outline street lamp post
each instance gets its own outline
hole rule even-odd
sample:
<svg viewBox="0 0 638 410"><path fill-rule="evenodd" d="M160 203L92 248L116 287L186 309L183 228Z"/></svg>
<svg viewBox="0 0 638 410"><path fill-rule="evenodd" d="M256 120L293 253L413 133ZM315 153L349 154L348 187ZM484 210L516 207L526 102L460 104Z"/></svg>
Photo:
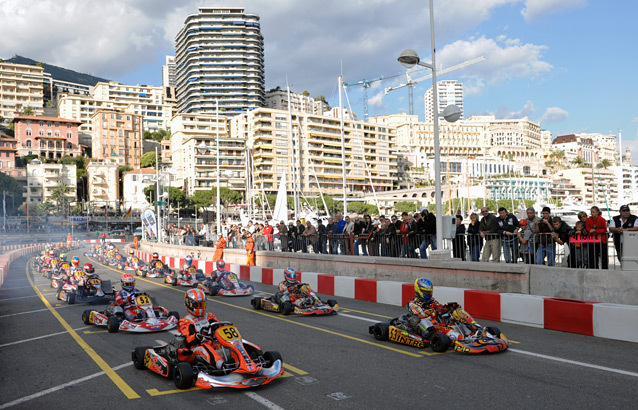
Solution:
<svg viewBox="0 0 638 410"><path fill-rule="evenodd" d="M435 194L436 216L436 234L437 250L431 252L441 257L450 257L449 251L443 250L443 230L441 184L441 174L439 132L439 127L438 116L439 118L436 72L434 29L433 4L433 0L429 0L432 63L428 64L421 61L416 51L409 49L404 50L398 58L399 63L404 67L408 69L418 65L431 69L432 73L433 103L434 119L433 117L434 137L435 163ZM454 122L460 118L460 110L454 106L448 106L443 113L447 121Z"/></svg>

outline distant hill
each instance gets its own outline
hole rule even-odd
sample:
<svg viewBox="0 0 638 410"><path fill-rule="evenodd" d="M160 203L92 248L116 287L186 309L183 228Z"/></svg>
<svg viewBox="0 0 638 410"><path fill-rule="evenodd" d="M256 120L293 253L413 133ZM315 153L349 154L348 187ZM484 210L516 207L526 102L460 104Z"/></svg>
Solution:
<svg viewBox="0 0 638 410"><path fill-rule="evenodd" d="M81 73L68 69L45 63L42 64L45 72L50 73L53 78L57 80L71 82L79 84L94 86L99 82L107 82L110 80L82 73ZM4 61L15 64L36 65L39 62L26 57L16 55L10 59Z"/></svg>

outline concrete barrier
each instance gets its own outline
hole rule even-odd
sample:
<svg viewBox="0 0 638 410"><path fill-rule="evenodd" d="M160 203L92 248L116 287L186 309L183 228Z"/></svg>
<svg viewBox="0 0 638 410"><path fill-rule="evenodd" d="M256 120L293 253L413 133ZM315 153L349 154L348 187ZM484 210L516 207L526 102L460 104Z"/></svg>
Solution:
<svg viewBox="0 0 638 410"><path fill-rule="evenodd" d="M6 247L12 249L0 255L0 289L5 281L9 268L12 262L17 258L28 254L42 251L45 248L46 244L43 243L33 244L11 245L3 247L3 251Z"/></svg>

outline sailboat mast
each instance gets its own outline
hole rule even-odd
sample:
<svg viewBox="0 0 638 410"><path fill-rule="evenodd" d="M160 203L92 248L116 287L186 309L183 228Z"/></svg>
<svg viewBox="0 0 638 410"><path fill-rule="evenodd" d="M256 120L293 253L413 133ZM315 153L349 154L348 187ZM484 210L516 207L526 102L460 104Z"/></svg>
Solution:
<svg viewBox="0 0 638 410"><path fill-rule="evenodd" d="M293 200L294 204L294 214L293 219L296 219L298 214L298 196L297 177L296 179L297 172L296 165L297 167L295 145L295 140L293 135L292 122L292 118L291 99L289 86L287 85L288 108L289 120L289 133L290 141L292 152L292 161L291 165L292 173Z"/></svg>
<svg viewBox="0 0 638 410"><path fill-rule="evenodd" d="M343 210L344 216L347 212L346 188L346 170L345 147L344 124L344 114L342 100L342 96L343 82L342 75L339 75L338 78L339 100L340 129L341 133L341 140L342 162L343 160L342 169L342 180L343 202Z"/></svg>

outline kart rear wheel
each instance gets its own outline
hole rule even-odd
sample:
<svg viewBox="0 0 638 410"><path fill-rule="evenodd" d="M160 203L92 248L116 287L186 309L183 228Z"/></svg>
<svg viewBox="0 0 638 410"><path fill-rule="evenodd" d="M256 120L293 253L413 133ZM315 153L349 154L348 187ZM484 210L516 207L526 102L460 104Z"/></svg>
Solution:
<svg viewBox="0 0 638 410"><path fill-rule="evenodd" d="M68 293L66 297L66 302L71 305L74 304L75 304L76 296L76 294L74 293Z"/></svg>
<svg viewBox="0 0 638 410"><path fill-rule="evenodd" d="M210 286L209 291L209 295L212 296L216 296L218 293L220 289L221 288L217 285L212 285L214 286Z"/></svg>
<svg viewBox="0 0 638 410"><path fill-rule="evenodd" d="M194 376L192 367L189 363L181 362L175 366L174 371L174 383L178 389L187 389L192 387Z"/></svg>
<svg viewBox="0 0 638 410"><path fill-rule="evenodd" d="M447 351L451 345L451 341L449 337L442 333L438 332L433 334L430 340L430 345L433 351L440 353Z"/></svg>
<svg viewBox="0 0 638 410"><path fill-rule="evenodd" d="M90 320L91 310L85 310L82 314L82 320L85 325L89 325L91 324Z"/></svg>
<svg viewBox="0 0 638 410"><path fill-rule="evenodd" d="M262 299L263 298L256 297L252 299L251 300L251 304L255 310L257 310L261 309Z"/></svg>
<svg viewBox="0 0 638 410"><path fill-rule="evenodd" d="M495 337L498 338L502 337L501 336L501 332L499 328L497 327L495 327L489 326L485 328L485 330Z"/></svg>
<svg viewBox="0 0 638 410"><path fill-rule="evenodd" d="M281 311L283 315L289 315L294 312L294 308L291 302L289 301L285 301L282 305Z"/></svg>
<svg viewBox="0 0 638 410"><path fill-rule="evenodd" d="M281 355L278 351L268 351L264 353L264 358L266 362L266 364L264 367L268 368L272 367L272 366L276 360L280 360L283 366L283 359Z"/></svg>
<svg viewBox="0 0 638 410"><path fill-rule="evenodd" d="M374 325L373 324L372 330L373 336L374 334L375 339L382 341L388 340L389 330L389 324L387 323L378 323Z"/></svg>
<svg viewBox="0 0 638 410"><path fill-rule="evenodd" d="M173 277L171 283L172 286L176 286L177 285L177 281L176 277Z"/></svg>
<svg viewBox="0 0 638 410"><path fill-rule="evenodd" d="M325 302L331 307L335 307L333 306L337 305L337 301L332 299L330 299Z"/></svg>
<svg viewBox="0 0 638 410"><path fill-rule="evenodd" d="M144 359L146 354L146 351L152 347L148 346L144 346L142 347L136 347L132 353L132 360L135 368L139 370L145 370L146 368Z"/></svg>
<svg viewBox="0 0 638 410"><path fill-rule="evenodd" d="M169 311L168 313L168 317L174 316L179 322L180 319L180 314L176 311Z"/></svg>
<svg viewBox="0 0 638 410"><path fill-rule="evenodd" d="M118 318L114 316L110 316L107 321L107 329L109 333L114 333L118 332L119 328L120 322Z"/></svg>

